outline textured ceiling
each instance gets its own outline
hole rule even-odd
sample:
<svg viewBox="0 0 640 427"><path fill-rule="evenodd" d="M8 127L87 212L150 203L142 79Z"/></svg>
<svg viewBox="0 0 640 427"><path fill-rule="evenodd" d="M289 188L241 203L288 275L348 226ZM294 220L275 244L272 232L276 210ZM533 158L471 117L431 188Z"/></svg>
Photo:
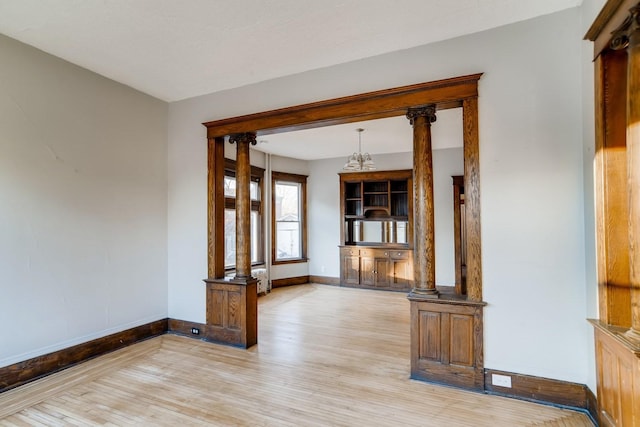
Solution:
<svg viewBox="0 0 640 427"><path fill-rule="evenodd" d="M475 32L580 5L581 0L256 0L0 0L0 32L83 67L166 101L174 101L296 73L333 65Z"/></svg>

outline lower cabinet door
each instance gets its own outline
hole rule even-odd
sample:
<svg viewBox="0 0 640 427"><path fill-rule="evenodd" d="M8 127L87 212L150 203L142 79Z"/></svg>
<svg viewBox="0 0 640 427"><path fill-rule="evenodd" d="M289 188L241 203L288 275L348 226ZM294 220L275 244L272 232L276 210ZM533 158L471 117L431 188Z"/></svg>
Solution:
<svg viewBox="0 0 640 427"><path fill-rule="evenodd" d="M375 283L375 259L368 257L360 257L360 284L363 286L372 287Z"/></svg>
<svg viewBox="0 0 640 427"><path fill-rule="evenodd" d="M378 288L388 288L390 280L389 273L390 275L389 260L386 258L375 258L374 263L374 286Z"/></svg>
<svg viewBox="0 0 640 427"><path fill-rule="evenodd" d="M341 265L342 265L342 284L353 285L358 286L360 283L360 260L358 256L351 256L346 255L342 257Z"/></svg>

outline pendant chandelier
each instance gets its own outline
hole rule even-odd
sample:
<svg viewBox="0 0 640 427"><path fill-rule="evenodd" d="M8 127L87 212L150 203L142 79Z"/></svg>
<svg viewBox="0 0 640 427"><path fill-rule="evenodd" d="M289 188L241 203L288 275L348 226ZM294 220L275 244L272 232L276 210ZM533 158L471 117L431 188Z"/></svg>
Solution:
<svg viewBox="0 0 640 427"><path fill-rule="evenodd" d="M347 160L342 170L349 171L367 171L376 170L375 165L372 159L370 154L366 152L362 154L361 143L361 136L364 129L362 128L355 129L358 133L358 152L356 153L354 152Z"/></svg>

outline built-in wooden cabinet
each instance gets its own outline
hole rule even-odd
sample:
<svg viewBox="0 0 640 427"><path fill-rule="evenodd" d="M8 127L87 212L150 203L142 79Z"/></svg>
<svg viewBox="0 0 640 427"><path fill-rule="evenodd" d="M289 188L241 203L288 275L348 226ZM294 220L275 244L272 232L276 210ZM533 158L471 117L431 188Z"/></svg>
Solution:
<svg viewBox="0 0 640 427"><path fill-rule="evenodd" d="M343 246L340 250L341 280L342 285L347 286L377 289L396 290L411 290L413 275L412 251L408 249L365 248L350 246Z"/></svg>
<svg viewBox="0 0 640 427"><path fill-rule="evenodd" d="M412 170L399 170L361 173L340 173L341 196L341 247L340 251L341 285L346 286L391 290L410 290L413 283L412 240Z"/></svg>

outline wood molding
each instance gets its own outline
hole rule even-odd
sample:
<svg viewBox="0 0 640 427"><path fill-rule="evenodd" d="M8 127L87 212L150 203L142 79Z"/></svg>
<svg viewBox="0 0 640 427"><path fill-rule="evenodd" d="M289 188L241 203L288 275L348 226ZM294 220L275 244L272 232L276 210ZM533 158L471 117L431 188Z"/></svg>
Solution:
<svg viewBox="0 0 640 427"><path fill-rule="evenodd" d="M202 339L206 340L206 331L207 325L205 324L194 322L177 319L168 319L168 328L167 332L185 336L198 339ZM192 331L193 327L199 330L201 334L193 334Z"/></svg>
<svg viewBox="0 0 640 427"><path fill-rule="evenodd" d="M301 276L286 278L279 279L275 279L271 281L271 285L272 289L275 288L287 286L296 285L306 284L310 282L310 276Z"/></svg>
<svg viewBox="0 0 640 427"><path fill-rule="evenodd" d="M485 369L485 391L493 394L558 405L588 410L591 414L591 405L594 405L595 397L586 385L559 380L489 369ZM494 374L511 377L512 388L508 388L495 385L492 384L492 375Z"/></svg>
<svg viewBox="0 0 640 427"><path fill-rule="evenodd" d="M593 422L597 425L598 416L599 412L599 407L596 395L594 393L590 388L585 385L585 387L587 406L586 410L587 410Z"/></svg>
<svg viewBox="0 0 640 427"><path fill-rule="evenodd" d="M320 276L310 275L309 278L309 283L323 284L325 285L340 286L340 281L339 277L324 276Z"/></svg>
<svg viewBox="0 0 640 427"><path fill-rule="evenodd" d="M259 136L273 133L355 122L373 119L405 115L407 109L411 107L435 103L438 109L456 108L461 106L460 99L477 96L477 82L483 74L475 74L360 94L253 114L206 122L208 139L239 132L256 131Z"/></svg>
<svg viewBox="0 0 640 427"><path fill-rule="evenodd" d="M168 328L168 319L165 318L83 343L50 353L32 358L15 364L0 368L0 393L29 382L51 374L85 361L155 336L165 334Z"/></svg>
<svg viewBox="0 0 640 427"><path fill-rule="evenodd" d="M626 18L628 14L629 9L637 3L637 0L608 0L585 35L584 39L589 40L594 42L594 58L601 54L605 50L609 47L610 40L612 39L612 32L619 27Z"/></svg>

